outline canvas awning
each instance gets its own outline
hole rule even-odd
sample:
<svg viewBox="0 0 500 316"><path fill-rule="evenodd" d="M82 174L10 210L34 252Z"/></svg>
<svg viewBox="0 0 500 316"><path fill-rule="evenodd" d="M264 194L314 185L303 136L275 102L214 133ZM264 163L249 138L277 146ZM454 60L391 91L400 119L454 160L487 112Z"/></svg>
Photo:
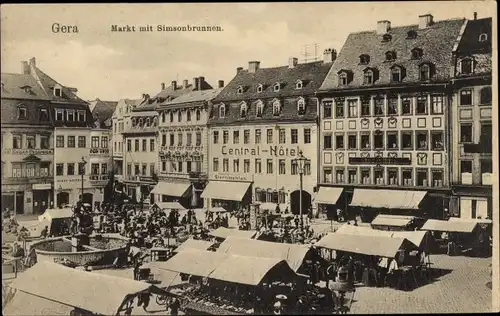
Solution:
<svg viewBox="0 0 500 316"><path fill-rule="evenodd" d="M396 238L377 236L372 236L350 235L345 234L329 233L318 241L314 246L318 247L341 251L390 258L394 258L400 249L411 250L416 250L418 247L406 239L402 238Z"/></svg>
<svg viewBox="0 0 500 316"><path fill-rule="evenodd" d="M228 212L225 208L221 207L214 207L210 208L209 212L216 213L223 213Z"/></svg>
<svg viewBox="0 0 500 316"><path fill-rule="evenodd" d="M71 208L62 208L60 209L47 209L43 214L38 217L39 221L50 220L54 219L71 218L73 215L73 209Z"/></svg>
<svg viewBox="0 0 500 316"><path fill-rule="evenodd" d="M3 306L2 315L19 315L42 316L66 316L70 314L74 307L56 302L24 292L16 291L12 299Z"/></svg>
<svg viewBox="0 0 500 316"><path fill-rule="evenodd" d="M257 233L257 231L251 230L245 230L233 229L222 227L220 227L215 230L211 232L209 232L209 235L215 237L222 238L224 239L230 236L250 239L254 237Z"/></svg>
<svg viewBox="0 0 500 316"><path fill-rule="evenodd" d="M158 183L153 189L150 193L156 194L167 195L169 196L180 197L184 196L188 191L191 185L190 183L172 182L158 182Z"/></svg>
<svg viewBox="0 0 500 316"><path fill-rule="evenodd" d="M394 190L356 189L355 188L351 204L351 206L377 208L400 209L404 209L415 210L419 208L419 205L427 193L426 191L416 191Z"/></svg>
<svg viewBox="0 0 500 316"><path fill-rule="evenodd" d="M190 250L181 251L165 262L151 262L148 266L152 268L171 271L181 273L203 277L208 277L222 261L226 259L227 255L220 253L209 251L204 251L189 249Z"/></svg>
<svg viewBox="0 0 500 316"><path fill-rule="evenodd" d="M286 260L292 270L297 271L302 264L306 256L310 250L310 246L296 244L280 243L263 241L252 239L246 239L234 237L228 237L220 245L217 250L217 252L221 252L226 254L247 256L263 258L273 258Z"/></svg>
<svg viewBox="0 0 500 316"><path fill-rule="evenodd" d="M164 292L155 286L147 283L124 278L77 270L58 264L47 262L39 262L32 267L21 274L10 284L10 287L23 292L40 297L62 304L79 308L103 315L116 315L123 303L130 297L142 292L154 289L158 292Z"/></svg>
<svg viewBox="0 0 500 316"><path fill-rule="evenodd" d="M371 223L372 226L382 226L403 227L408 226L415 218L416 217L407 216L387 215L379 214Z"/></svg>
<svg viewBox="0 0 500 316"><path fill-rule="evenodd" d="M262 212L262 210L275 211L278 204L270 202L263 202L259 204L259 208ZM281 207L280 208L281 210Z"/></svg>
<svg viewBox="0 0 500 316"><path fill-rule="evenodd" d="M170 210L174 209L179 210L185 210L185 209L180 203L176 202L158 202L153 205L159 208L161 210Z"/></svg>
<svg viewBox="0 0 500 316"><path fill-rule="evenodd" d="M201 195L201 198L207 198L223 200L241 201L248 190L251 184L250 182L234 182L214 181L210 181Z"/></svg>
<svg viewBox="0 0 500 316"><path fill-rule="evenodd" d="M430 231L449 232L471 233L475 230L479 223L472 221L450 221L438 220L428 219L421 229L422 230Z"/></svg>
<svg viewBox="0 0 500 316"><path fill-rule="evenodd" d="M207 251L214 243L208 241L202 240L198 240L192 239L190 238L183 243L178 247L175 250L175 252L185 251L191 249Z"/></svg>
<svg viewBox="0 0 500 316"><path fill-rule="evenodd" d="M464 219L455 217L451 217L447 220L450 221L456 221L458 222L463 221L467 221L476 222L480 224L492 224L493 222L492 220L488 219Z"/></svg>
<svg viewBox="0 0 500 316"><path fill-rule="evenodd" d="M320 187L318 193L317 193L314 201L317 203L322 204L336 204L343 190L343 188L330 187Z"/></svg>

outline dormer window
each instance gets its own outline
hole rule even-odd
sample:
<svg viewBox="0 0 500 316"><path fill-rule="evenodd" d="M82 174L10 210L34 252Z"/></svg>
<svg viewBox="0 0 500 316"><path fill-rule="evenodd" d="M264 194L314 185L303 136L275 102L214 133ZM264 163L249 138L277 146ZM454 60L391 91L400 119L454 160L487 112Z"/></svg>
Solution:
<svg viewBox="0 0 500 316"><path fill-rule="evenodd" d="M238 94L242 94L243 92L243 87L242 86L238 86L237 91Z"/></svg>
<svg viewBox="0 0 500 316"><path fill-rule="evenodd" d="M417 36L417 32L413 30L411 30L407 32L407 39L415 39Z"/></svg>
<svg viewBox="0 0 500 316"><path fill-rule="evenodd" d="M221 118L225 118L226 114L226 106L223 104L221 104L219 108L219 117Z"/></svg>
<svg viewBox="0 0 500 316"><path fill-rule="evenodd" d="M281 105L279 100L276 100L272 103L273 107L273 116L279 116L281 113Z"/></svg>
<svg viewBox="0 0 500 316"><path fill-rule="evenodd" d="M390 34L384 34L382 38L382 42L387 42L391 41L392 37Z"/></svg>
<svg viewBox="0 0 500 316"><path fill-rule="evenodd" d="M422 64L419 69L419 73L420 81L425 81L430 80L431 76L431 68L430 64L425 63L427 64Z"/></svg>
<svg viewBox="0 0 500 316"><path fill-rule="evenodd" d="M275 83L273 87L274 92L279 92L279 91L281 87L280 83Z"/></svg>
<svg viewBox="0 0 500 316"><path fill-rule="evenodd" d="M64 119L64 110L62 109L56 109L55 112L55 117L56 121L63 121Z"/></svg>
<svg viewBox="0 0 500 316"><path fill-rule="evenodd" d="M350 81L350 73L346 70L340 70L338 73L339 82L339 86L347 86Z"/></svg>
<svg viewBox="0 0 500 316"><path fill-rule="evenodd" d="M75 120L75 111L73 110L67 110L67 121L70 122L76 121Z"/></svg>
<svg viewBox="0 0 500 316"><path fill-rule="evenodd" d="M300 97L297 102L297 107L298 115L304 115L305 113L305 108L306 104L305 103L305 99L301 97Z"/></svg>
<svg viewBox="0 0 500 316"><path fill-rule="evenodd" d="M80 122L85 122L86 120L86 111L84 110L79 110L78 112L77 110L78 120Z"/></svg>
<svg viewBox="0 0 500 316"><path fill-rule="evenodd" d="M296 83L296 87L294 88L298 89L302 89L303 88L303 84L302 80L297 80Z"/></svg>
<svg viewBox="0 0 500 316"><path fill-rule="evenodd" d="M39 109L40 113L40 121L48 121L49 119L48 110L44 108L41 108Z"/></svg>
<svg viewBox="0 0 500 316"><path fill-rule="evenodd" d="M392 61L396 60L396 52L394 51L389 51L385 53L386 61Z"/></svg>
<svg viewBox="0 0 500 316"><path fill-rule="evenodd" d="M247 116L247 105L244 101L240 106L240 116L243 118Z"/></svg>
<svg viewBox="0 0 500 316"><path fill-rule="evenodd" d="M394 82L401 82L403 78L404 72L404 68L403 68L399 66L393 66L391 69L391 81Z"/></svg>
<svg viewBox="0 0 500 316"><path fill-rule="evenodd" d="M479 42L484 42L488 40L488 34L484 33L483 33L479 35Z"/></svg>
<svg viewBox="0 0 500 316"><path fill-rule="evenodd" d="M57 97L62 97L62 87L58 86L57 86L55 87L54 88L54 95Z"/></svg>
<svg viewBox="0 0 500 316"><path fill-rule="evenodd" d="M361 65L365 65L369 64L370 60L370 56L366 54L363 54L359 56L359 62Z"/></svg>
<svg viewBox="0 0 500 316"><path fill-rule="evenodd" d="M418 59L422 57L423 55L423 50L419 48L415 48L411 50L412 58L413 59Z"/></svg>
<svg viewBox="0 0 500 316"><path fill-rule="evenodd" d="M22 86L21 89L23 89L25 93L29 94L33 94L32 93L31 87L26 85L27 86Z"/></svg>
<svg viewBox="0 0 500 316"><path fill-rule="evenodd" d="M263 113L263 106L264 108L263 102L259 100L256 105L256 116L258 117L262 117Z"/></svg>
<svg viewBox="0 0 500 316"><path fill-rule="evenodd" d="M461 59L459 64L460 74L472 74L474 69L473 65L474 63L473 59L469 57L465 57L467 58Z"/></svg>
<svg viewBox="0 0 500 316"><path fill-rule="evenodd" d="M19 106L18 109L18 120L26 120L27 118L27 111L26 107L22 106Z"/></svg>
<svg viewBox="0 0 500 316"><path fill-rule="evenodd" d="M263 85L261 84L260 83L257 87L257 93L261 93L263 90Z"/></svg>
<svg viewBox="0 0 500 316"><path fill-rule="evenodd" d="M369 69L364 70L364 84L369 85L374 83L374 71L372 69L368 68Z"/></svg>

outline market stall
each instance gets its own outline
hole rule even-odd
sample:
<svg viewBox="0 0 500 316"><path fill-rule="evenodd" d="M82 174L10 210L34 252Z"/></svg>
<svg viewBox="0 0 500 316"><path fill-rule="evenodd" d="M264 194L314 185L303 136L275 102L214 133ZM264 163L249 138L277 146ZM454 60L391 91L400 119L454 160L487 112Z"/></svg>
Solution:
<svg viewBox="0 0 500 316"><path fill-rule="evenodd" d="M210 232L209 231L209 235L221 241L225 239L230 236L242 238L252 239L253 238L257 235L257 231L249 230L245 230L233 229L222 227L220 227L215 230Z"/></svg>
<svg viewBox="0 0 500 316"><path fill-rule="evenodd" d="M180 245L174 250L174 254L182 251L191 250L200 250L205 251L212 247L215 244L211 242L203 240L197 240L190 238Z"/></svg>
<svg viewBox="0 0 500 316"><path fill-rule="evenodd" d="M63 231L62 232L61 227L65 227L69 230L71 226L72 217L74 213L72 208L64 208L60 209L47 209L43 214L38 216L38 224L32 227L29 231L31 238L36 238L40 237L43 229L47 226L48 230L48 236L53 235L57 236L67 233Z"/></svg>
<svg viewBox="0 0 500 316"><path fill-rule="evenodd" d="M380 214L375 217L375 218L370 224L372 228L380 230L395 231L412 231L421 227L425 221L424 219L413 216L392 215Z"/></svg>

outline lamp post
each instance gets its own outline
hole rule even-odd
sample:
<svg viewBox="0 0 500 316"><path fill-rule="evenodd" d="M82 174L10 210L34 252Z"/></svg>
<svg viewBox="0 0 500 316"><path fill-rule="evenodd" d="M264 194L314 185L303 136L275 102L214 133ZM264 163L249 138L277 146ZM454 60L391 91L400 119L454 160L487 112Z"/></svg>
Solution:
<svg viewBox="0 0 500 316"><path fill-rule="evenodd" d="M82 155L82 166L80 171L81 177L81 197L80 199L83 206L83 202L84 186L84 181L85 167L87 163L87 162Z"/></svg>
<svg viewBox="0 0 500 316"><path fill-rule="evenodd" d="M305 164L310 160L306 158L305 158L303 154L302 150L300 150L297 158L293 159L293 162L297 164L300 182L300 186L299 209L300 221L301 225L303 222L302 213L303 215L302 207L303 207L302 203L303 185L303 176L305 169Z"/></svg>

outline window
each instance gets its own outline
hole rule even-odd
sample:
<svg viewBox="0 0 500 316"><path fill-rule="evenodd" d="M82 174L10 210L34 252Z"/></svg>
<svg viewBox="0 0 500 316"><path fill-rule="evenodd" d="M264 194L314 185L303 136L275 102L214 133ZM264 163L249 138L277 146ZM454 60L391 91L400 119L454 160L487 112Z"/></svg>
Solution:
<svg viewBox="0 0 500 316"><path fill-rule="evenodd" d="M155 139L150 139L150 152L154 152L155 150Z"/></svg>
<svg viewBox="0 0 500 316"><path fill-rule="evenodd" d="M75 111L73 110L66 110L67 116L67 121L71 122L75 121Z"/></svg>
<svg viewBox="0 0 500 316"><path fill-rule="evenodd" d="M196 132L196 146L199 147L201 146L202 137L201 132Z"/></svg>
<svg viewBox="0 0 500 316"><path fill-rule="evenodd" d="M369 64L370 60L370 56L365 54L363 54L359 56L359 62L361 65L365 65Z"/></svg>
<svg viewBox="0 0 500 316"><path fill-rule="evenodd" d="M460 73L463 74L469 74L473 73L473 60L470 58L465 58L460 61Z"/></svg>
<svg viewBox="0 0 500 316"><path fill-rule="evenodd" d="M141 175L146 176L147 174L147 164L141 164L142 170L142 171Z"/></svg>
<svg viewBox="0 0 500 316"><path fill-rule="evenodd" d="M63 135L59 135L57 136L56 137L56 147L59 148L64 148L64 137Z"/></svg>
<svg viewBox="0 0 500 316"><path fill-rule="evenodd" d="M360 169L361 179L361 184L371 184L371 181L370 168L362 168Z"/></svg>
<svg viewBox="0 0 500 316"><path fill-rule="evenodd" d="M349 134L348 137L348 149L357 149L357 135L355 134Z"/></svg>
<svg viewBox="0 0 500 316"><path fill-rule="evenodd" d="M186 172L188 173L192 171L192 163L191 161L187 161L186 164Z"/></svg>
<svg viewBox="0 0 500 316"><path fill-rule="evenodd" d="M429 65L427 64L423 64L422 66L421 64L419 71L420 81L425 81L430 80L430 70L431 70Z"/></svg>
<svg viewBox="0 0 500 316"><path fill-rule="evenodd" d="M308 160L304 162L304 175L311 175L311 164L310 160Z"/></svg>
<svg viewBox="0 0 500 316"><path fill-rule="evenodd" d="M134 143L135 146L134 151L137 152L140 150L139 147L139 141L137 138Z"/></svg>
<svg viewBox="0 0 500 316"><path fill-rule="evenodd" d="M263 105L262 101L259 101L256 105L256 116L258 117L262 117L263 113Z"/></svg>
<svg viewBox="0 0 500 316"><path fill-rule="evenodd" d="M402 100L402 115L411 115L412 113L412 98L410 97L403 97Z"/></svg>
<svg viewBox="0 0 500 316"><path fill-rule="evenodd" d="M374 149L378 150L383 149L384 149L384 137L383 133L379 131L375 131L374 134Z"/></svg>
<svg viewBox="0 0 500 316"><path fill-rule="evenodd" d="M417 131L416 133L416 137L417 149L420 150L427 150L428 148L428 139L427 141L428 136L427 131Z"/></svg>
<svg viewBox="0 0 500 316"><path fill-rule="evenodd" d="M219 108L219 117L221 118L225 118L226 114L226 108L224 104L221 104Z"/></svg>
<svg viewBox="0 0 500 316"><path fill-rule="evenodd" d="M174 116L173 112L170 112L170 116L169 114L170 118L170 122L173 122L174 120Z"/></svg>
<svg viewBox="0 0 500 316"><path fill-rule="evenodd" d="M413 137L412 132L404 131L401 132L402 144L402 149L407 150L413 150Z"/></svg>
<svg viewBox="0 0 500 316"><path fill-rule="evenodd" d="M299 79L296 83L296 87L294 88L298 89L302 89L303 87L303 82L300 80Z"/></svg>
<svg viewBox="0 0 500 316"><path fill-rule="evenodd" d="M240 116L243 118L247 116L247 105L244 101L240 106Z"/></svg>
<svg viewBox="0 0 500 316"><path fill-rule="evenodd" d="M26 141L28 150L29 149L34 149L36 146L35 140L35 136L33 135L26 135Z"/></svg>
<svg viewBox="0 0 500 316"><path fill-rule="evenodd" d="M201 112L198 108L196 111L196 121L199 121L201 118Z"/></svg>
<svg viewBox="0 0 500 316"><path fill-rule="evenodd" d="M492 153L492 139L493 135L492 130L492 122L490 121L488 122L481 122L481 126L480 143L483 152L488 153Z"/></svg>
<svg viewBox="0 0 500 316"><path fill-rule="evenodd" d="M402 70L401 68L396 66L391 69L391 81L394 82L401 82L402 80Z"/></svg>
<svg viewBox="0 0 500 316"><path fill-rule="evenodd" d="M178 139L178 146L182 146L183 144L183 135L180 131L178 134L177 141Z"/></svg>
<svg viewBox="0 0 500 316"><path fill-rule="evenodd" d="M25 177L31 178L35 176L35 164L26 164L26 172Z"/></svg>
<svg viewBox="0 0 500 316"><path fill-rule="evenodd" d="M367 150L371 149L370 140L370 134L368 133L362 133L360 138L361 144L360 150L361 149Z"/></svg>
<svg viewBox="0 0 500 316"><path fill-rule="evenodd" d="M166 146L167 140L167 136L166 134L162 134L162 138L161 145L162 147Z"/></svg>
<svg viewBox="0 0 500 316"><path fill-rule="evenodd" d="M239 144L239 131L233 131L233 144Z"/></svg>
<svg viewBox="0 0 500 316"><path fill-rule="evenodd" d="M132 150L132 143L130 139L128 139L127 142L127 152L131 152Z"/></svg>
<svg viewBox="0 0 500 316"><path fill-rule="evenodd" d="M291 144L297 144L298 142L298 130L296 129L291 129Z"/></svg>
<svg viewBox="0 0 500 316"><path fill-rule="evenodd" d="M324 149L330 149L334 148L332 146L332 135L330 134L326 134L328 135L324 135L324 139L323 143L324 145Z"/></svg>
<svg viewBox="0 0 500 316"><path fill-rule="evenodd" d="M428 170L426 169L417 169L416 173L417 183L416 185L418 186L422 186L427 187L428 185Z"/></svg>
<svg viewBox="0 0 500 316"><path fill-rule="evenodd" d="M417 100L416 114L427 114L427 104L428 100L427 96L419 96L418 95Z"/></svg>
<svg viewBox="0 0 500 316"><path fill-rule="evenodd" d="M439 131L432 131L431 134L431 149L434 150L443 150L444 148L443 132Z"/></svg>
<svg viewBox="0 0 500 316"><path fill-rule="evenodd" d="M356 184L358 182L357 179L357 169L353 169L349 168L348 171L348 183L351 184Z"/></svg>
<svg viewBox="0 0 500 316"><path fill-rule="evenodd" d="M284 159L280 159L279 162L279 174L282 175L286 174L286 164Z"/></svg>
<svg viewBox="0 0 500 316"><path fill-rule="evenodd" d="M308 144L311 143L311 129L307 128L305 128L304 131L304 144Z"/></svg>
<svg viewBox="0 0 500 316"><path fill-rule="evenodd" d="M192 147L192 133L188 132L186 135L186 146L190 147L191 145Z"/></svg>
<svg viewBox="0 0 500 316"><path fill-rule="evenodd" d="M167 163L166 161L162 161L161 164L161 172L166 172L167 170Z"/></svg>
<svg viewBox="0 0 500 316"><path fill-rule="evenodd" d="M272 144L273 142L273 130L271 129L267 129L267 144Z"/></svg>
<svg viewBox="0 0 500 316"><path fill-rule="evenodd" d="M366 98L362 98L361 103L361 116L370 116L370 99Z"/></svg>
<svg viewBox="0 0 500 316"><path fill-rule="evenodd" d="M443 97L441 96L433 96L431 97L432 109L432 114L443 114Z"/></svg>
<svg viewBox="0 0 500 316"><path fill-rule="evenodd" d="M323 117L326 118L332 118L332 102L330 101L326 102L323 102Z"/></svg>
<svg viewBox="0 0 500 316"><path fill-rule="evenodd" d="M279 116L281 113L281 106L279 101L274 101L273 104L273 116Z"/></svg>
<svg viewBox="0 0 500 316"><path fill-rule="evenodd" d="M387 169L388 177L388 184L391 185L399 185L398 176L398 169L396 168L389 168Z"/></svg>
<svg viewBox="0 0 500 316"><path fill-rule="evenodd" d="M297 175L298 173L298 163L294 158L291 162L291 175Z"/></svg>
<svg viewBox="0 0 500 316"><path fill-rule="evenodd" d="M267 159L267 174L273 174L273 159Z"/></svg>
<svg viewBox="0 0 500 316"><path fill-rule="evenodd" d="M99 173L99 164L97 163L92 163L91 166L91 175L98 175Z"/></svg>
<svg viewBox="0 0 500 316"><path fill-rule="evenodd" d="M343 149L345 148L344 143L344 136L343 134L341 135L336 135L336 147L334 148L339 149Z"/></svg>
<svg viewBox="0 0 500 316"><path fill-rule="evenodd" d="M388 99L388 110L387 108L388 115L397 115L398 113L398 99L393 97Z"/></svg>
<svg viewBox="0 0 500 316"><path fill-rule="evenodd" d="M463 123L461 124L460 125L460 142L465 143L470 143L473 141L472 128L472 124L470 123Z"/></svg>
<svg viewBox="0 0 500 316"><path fill-rule="evenodd" d="M244 159L244 173L250 173L250 159Z"/></svg>
<svg viewBox="0 0 500 316"><path fill-rule="evenodd" d="M443 170L441 169L435 169L431 171L432 179L432 186L435 187L442 187L443 185Z"/></svg>
<svg viewBox="0 0 500 316"><path fill-rule="evenodd" d="M135 165L134 163L134 175L140 175L140 165L136 163Z"/></svg>
<svg viewBox="0 0 500 316"><path fill-rule="evenodd" d="M70 148L75 148L75 136L68 136L67 139L67 147Z"/></svg>
<svg viewBox="0 0 500 316"><path fill-rule="evenodd" d="M387 132L387 149L398 149L398 132Z"/></svg>
<svg viewBox="0 0 500 316"><path fill-rule="evenodd" d="M58 164L56 164L56 176L63 176L64 174L64 164L60 163ZM14 169L13 170L14 172Z"/></svg>
<svg viewBox="0 0 500 316"><path fill-rule="evenodd" d="M182 113L179 109L178 113L177 117L178 115L178 122L181 122L182 120Z"/></svg>
<svg viewBox="0 0 500 316"><path fill-rule="evenodd" d="M382 42L386 42L391 41L392 37L390 34L384 34L382 38Z"/></svg>
<svg viewBox="0 0 500 316"><path fill-rule="evenodd" d="M175 142L175 136L172 132L169 136L171 137L169 137L170 139L170 146L174 146Z"/></svg>
<svg viewBox="0 0 500 316"><path fill-rule="evenodd" d="M213 158L213 162L212 166L213 172L218 172L219 168L219 159L217 158Z"/></svg>
<svg viewBox="0 0 500 316"><path fill-rule="evenodd" d="M386 52L385 57L386 55L386 61L394 61L396 58L396 52L394 51L388 51L390 52Z"/></svg>
<svg viewBox="0 0 500 316"><path fill-rule="evenodd" d="M345 72L341 72L339 75L339 86L346 86L348 83L348 74Z"/></svg>
<svg viewBox="0 0 500 316"><path fill-rule="evenodd" d="M60 109L56 109L56 120L59 121L63 121L64 119L64 110Z"/></svg>
<svg viewBox="0 0 500 316"><path fill-rule="evenodd" d="M323 183L333 183L333 171L331 167L324 167L323 170Z"/></svg>
<svg viewBox="0 0 500 316"><path fill-rule="evenodd" d="M366 70L364 73L364 84L369 85L374 83L374 75L372 70Z"/></svg>
<svg viewBox="0 0 500 316"><path fill-rule="evenodd" d="M375 107L375 115L378 116L384 115L384 106L385 101L383 97L377 97L374 99Z"/></svg>
<svg viewBox="0 0 500 316"><path fill-rule="evenodd" d="M223 161L223 172L229 172L229 160L228 158L224 158Z"/></svg>
<svg viewBox="0 0 500 316"><path fill-rule="evenodd" d="M286 142L286 130L284 129L279 129L279 143L281 144L285 144Z"/></svg>
<svg viewBox="0 0 500 316"><path fill-rule="evenodd" d="M491 87L485 87L480 90L480 105L491 105L492 99L492 92Z"/></svg>
<svg viewBox="0 0 500 316"><path fill-rule="evenodd" d="M40 121L48 121L49 119L48 110L43 108L41 108L40 111Z"/></svg>
<svg viewBox="0 0 500 316"><path fill-rule="evenodd" d="M261 142L261 131L260 129L256 129L255 132L255 144L260 144Z"/></svg>
<svg viewBox="0 0 500 316"><path fill-rule="evenodd" d="M469 89L465 89L460 91L460 105L472 105L472 90Z"/></svg>
<svg viewBox="0 0 500 316"><path fill-rule="evenodd" d="M94 148L99 148L99 137L97 136L92 136L91 139L91 147Z"/></svg>
<svg viewBox="0 0 500 316"><path fill-rule="evenodd" d="M182 173L183 171L183 163L182 161L178 161L177 164L177 170L175 170L179 173Z"/></svg>
<svg viewBox="0 0 500 316"><path fill-rule="evenodd" d="M412 30L411 30L407 32L407 39L414 39L418 36L417 35L416 31Z"/></svg>
<svg viewBox="0 0 500 316"><path fill-rule="evenodd" d="M483 42L488 40L488 34L484 33L483 33L479 35L479 39L478 40L479 42Z"/></svg>
<svg viewBox="0 0 500 316"><path fill-rule="evenodd" d="M147 141L148 140L144 139L142 141L142 150L143 152L147 152Z"/></svg>
<svg viewBox="0 0 500 316"><path fill-rule="evenodd" d="M348 114L350 118L358 117L358 100L356 99L352 99L347 101L348 107Z"/></svg>
<svg viewBox="0 0 500 316"><path fill-rule="evenodd" d="M132 175L132 166L129 162L129 164L127 164L127 173L128 175Z"/></svg>
<svg viewBox="0 0 500 316"><path fill-rule="evenodd" d="M383 185L385 184L384 177L384 168L382 167L375 167L374 170L374 174L375 184L379 185Z"/></svg>
<svg viewBox="0 0 500 316"><path fill-rule="evenodd" d="M18 119L21 120L26 120L27 118L27 109L24 107L18 107Z"/></svg>
<svg viewBox="0 0 500 316"><path fill-rule="evenodd" d="M78 171L79 175L83 175L82 174L84 175L86 171L85 169L86 163L81 162L79 163L78 164Z"/></svg>
<svg viewBox="0 0 500 316"><path fill-rule="evenodd" d="M344 183L344 180L345 172L344 168L337 168L336 171L336 183Z"/></svg>
<svg viewBox="0 0 500 316"><path fill-rule="evenodd" d="M54 95L57 97L62 97L62 88L58 87L57 87L55 88L54 89Z"/></svg>
<svg viewBox="0 0 500 316"><path fill-rule="evenodd" d="M263 90L263 85L261 84L259 84L256 89L257 93L261 93Z"/></svg>
<svg viewBox="0 0 500 316"><path fill-rule="evenodd" d="M255 173L257 174L261 174L262 172L261 160L260 158L256 158L255 161Z"/></svg>
<svg viewBox="0 0 500 316"><path fill-rule="evenodd" d="M460 167L461 179L462 183L466 184L464 183L471 182L468 184L472 184L471 179L468 181L467 182L466 177L470 178L472 175L472 161L468 160L462 160L460 163Z"/></svg>
<svg viewBox="0 0 500 316"><path fill-rule="evenodd" d="M191 111L189 110L188 109L186 115L188 116L186 118L188 122L191 121Z"/></svg>
<svg viewBox="0 0 500 316"><path fill-rule="evenodd" d="M219 131L214 131L213 134L213 144L218 144L219 140Z"/></svg>
<svg viewBox="0 0 500 316"><path fill-rule="evenodd" d="M49 147L49 136L45 135L40 135L40 148L43 149L48 149Z"/></svg>
<svg viewBox="0 0 500 316"><path fill-rule="evenodd" d="M85 122L86 120L86 112L84 111L78 111L77 113L78 117L78 121L81 122Z"/></svg>
<svg viewBox="0 0 500 316"><path fill-rule="evenodd" d="M223 132L223 144L227 144L228 142L229 136L229 132L225 130Z"/></svg>
<svg viewBox="0 0 500 316"><path fill-rule="evenodd" d="M415 48L411 50L412 58L413 59L418 59L422 57L423 55L423 50L419 48Z"/></svg>
<svg viewBox="0 0 500 316"><path fill-rule="evenodd" d="M305 113L305 100L303 98L299 98L297 102L297 109L298 115L304 115Z"/></svg>
<svg viewBox="0 0 500 316"><path fill-rule="evenodd" d="M485 174L489 175L492 175L493 171L493 168L492 159L481 159L480 161L481 163L481 167L480 167L482 178ZM488 184L483 182L482 182L482 184ZM484 179L483 177L482 179Z"/></svg>
<svg viewBox="0 0 500 316"><path fill-rule="evenodd" d="M402 169L402 176L403 184L401 185L408 186L413 186L413 173L412 169Z"/></svg>
<svg viewBox="0 0 500 316"><path fill-rule="evenodd" d="M336 104L336 112L335 114L336 118L343 118L344 116L344 102L342 101L337 101Z"/></svg>
<svg viewBox="0 0 500 316"><path fill-rule="evenodd" d="M101 139L101 148L108 148L108 137L106 136L102 136Z"/></svg>
<svg viewBox="0 0 500 316"><path fill-rule="evenodd" d="M273 87L274 92L278 92L280 89L280 85L281 87L280 83L276 83Z"/></svg>

